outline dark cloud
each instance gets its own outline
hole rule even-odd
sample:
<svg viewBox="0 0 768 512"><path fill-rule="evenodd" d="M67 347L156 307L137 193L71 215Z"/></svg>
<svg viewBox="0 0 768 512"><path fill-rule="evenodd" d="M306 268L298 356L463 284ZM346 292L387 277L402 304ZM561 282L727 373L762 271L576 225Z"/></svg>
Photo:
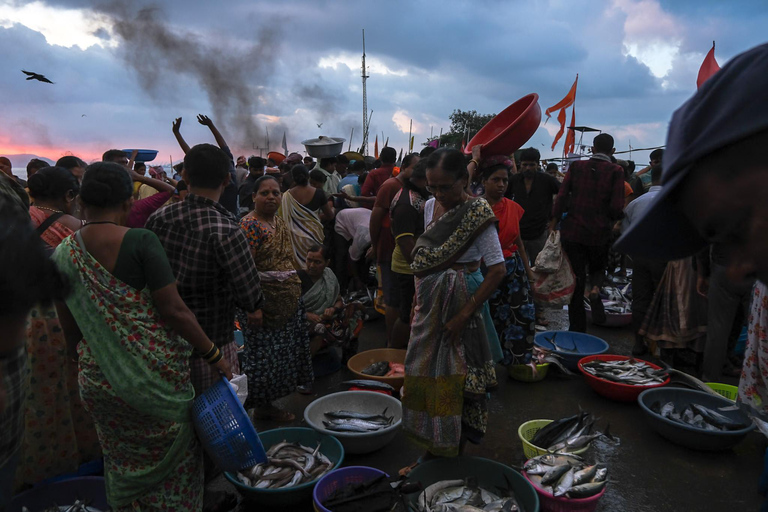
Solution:
<svg viewBox="0 0 768 512"><path fill-rule="evenodd" d="M694 92L696 71L713 38L717 40L720 63L763 40L768 17L764 0L735 4L709 0L683 2L662 0L661 8L677 18L680 53L664 80L653 76L645 64L624 53L624 15L608 0L565 2L409 2L405 0L345 2L295 0L211 2L199 0L163 0L163 10L143 11L141 2L96 7L121 21L112 35L120 44L116 50L92 47L85 51L47 45L40 34L18 26L0 30L0 47L17 49L3 56L11 69L36 66L58 83L49 89L33 88L6 75L0 77L0 105L16 119L31 116L48 128L53 145L94 139L107 146L142 145L178 152L169 130L173 117L184 116L184 132L191 142L210 139L205 129L189 122L197 112L211 112L239 151L252 151L253 141L262 141L267 127L273 149L287 131L290 150L302 139L319 135L315 123L323 122L323 134L346 137L355 126L354 146L359 145L362 114L360 74L361 28L365 28L369 59L399 73L372 72L368 84L369 106L374 112L370 138L383 131L395 148L405 145L407 136L392 119L397 111L420 127L416 143L429 135L429 126L448 128L448 116L454 108L495 113L525 94L536 92L544 109L563 97L578 72L577 122L617 132L617 147L639 137L649 144L663 143L670 113ZM535 134L529 144L548 151L554 119ZM48 1L50 5L94 9L94 3L86 0ZM320 59L343 55L336 67L318 67ZM95 35L106 40L109 35L102 30Z"/></svg>

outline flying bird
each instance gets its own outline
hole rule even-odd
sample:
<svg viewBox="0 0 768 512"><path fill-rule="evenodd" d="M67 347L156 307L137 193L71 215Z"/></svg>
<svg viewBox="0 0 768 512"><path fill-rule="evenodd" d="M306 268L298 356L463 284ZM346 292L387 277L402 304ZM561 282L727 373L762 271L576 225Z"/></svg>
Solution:
<svg viewBox="0 0 768 512"><path fill-rule="evenodd" d="M321 128L323 123L319 123L318 125L317 123L318 128Z"/></svg>
<svg viewBox="0 0 768 512"><path fill-rule="evenodd" d="M23 73L29 77L25 80L39 80L37 81L53 84L55 83L51 81L48 78L43 75L37 73L25 71L26 70L22 70Z"/></svg>

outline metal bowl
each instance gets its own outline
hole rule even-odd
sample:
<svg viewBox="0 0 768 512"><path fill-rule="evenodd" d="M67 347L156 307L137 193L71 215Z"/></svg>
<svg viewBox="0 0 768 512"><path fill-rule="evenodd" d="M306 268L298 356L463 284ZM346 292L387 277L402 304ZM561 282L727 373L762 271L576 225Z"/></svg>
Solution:
<svg viewBox="0 0 768 512"><path fill-rule="evenodd" d="M342 153L343 143L347 140L343 138L321 136L317 138L304 140L302 143L305 147L308 154L313 157L318 158L323 158L334 157Z"/></svg>
<svg viewBox="0 0 768 512"><path fill-rule="evenodd" d="M340 441L346 453L355 454L369 453L382 448L392 441L401 427L402 421L402 407L400 401L390 396L379 393L367 391L346 391L331 394L319 398L312 402L304 411L304 419L309 425L320 433L333 436ZM388 427L374 432L360 433L337 432L326 429L322 422L325 418L324 413L329 411L344 410L375 414L381 413L386 407L388 415L394 415L394 423Z"/></svg>

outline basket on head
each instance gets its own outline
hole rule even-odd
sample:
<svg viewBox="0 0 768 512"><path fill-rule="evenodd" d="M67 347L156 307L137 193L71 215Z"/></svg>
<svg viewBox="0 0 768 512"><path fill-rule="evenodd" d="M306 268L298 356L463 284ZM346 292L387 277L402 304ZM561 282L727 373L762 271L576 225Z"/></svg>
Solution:
<svg viewBox="0 0 768 512"><path fill-rule="evenodd" d="M257 433L246 412L226 378L222 377L219 381L195 398L192 410L194 423L198 436L207 452L218 466L225 471L235 472L267 461L267 457Z"/></svg>
<svg viewBox="0 0 768 512"><path fill-rule="evenodd" d="M334 470L322 477L317 483L313 491L313 499L315 512L332 512L321 504L328 499L332 493L342 487L353 484L361 484L369 482L383 475L389 479L389 474L374 468L362 466L352 466Z"/></svg>
<svg viewBox="0 0 768 512"><path fill-rule="evenodd" d="M715 391L722 396L730 400L735 402L738 396L738 387L731 385L719 383L704 383L709 387L714 391Z"/></svg>
<svg viewBox="0 0 768 512"><path fill-rule="evenodd" d="M548 419L541 419L537 420L532 420L521 424L518 430L518 435L523 445L523 450L525 455L528 459L549 453L545 448L537 447L530 442L538 431L553 421ZM585 453L591 444L589 444L583 448L567 453L571 453L577 455Z"/></svg>

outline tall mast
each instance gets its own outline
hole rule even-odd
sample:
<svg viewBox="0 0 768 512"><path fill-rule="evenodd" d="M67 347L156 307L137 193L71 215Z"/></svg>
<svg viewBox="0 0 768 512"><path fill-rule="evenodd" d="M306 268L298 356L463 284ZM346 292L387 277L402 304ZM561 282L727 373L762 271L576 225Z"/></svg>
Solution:
<svg viewBox="0 0 768 512"><path fill-rule="evenodd" d="M367 73L365 48L364 29L362 30L363 42L362 67L362 72L361 76L362 78L363 100L363 138L360 152L363 156L367 154L367 149L369 126L369 122L367 102L367 90L366 83L369 76Z"/></svg>

